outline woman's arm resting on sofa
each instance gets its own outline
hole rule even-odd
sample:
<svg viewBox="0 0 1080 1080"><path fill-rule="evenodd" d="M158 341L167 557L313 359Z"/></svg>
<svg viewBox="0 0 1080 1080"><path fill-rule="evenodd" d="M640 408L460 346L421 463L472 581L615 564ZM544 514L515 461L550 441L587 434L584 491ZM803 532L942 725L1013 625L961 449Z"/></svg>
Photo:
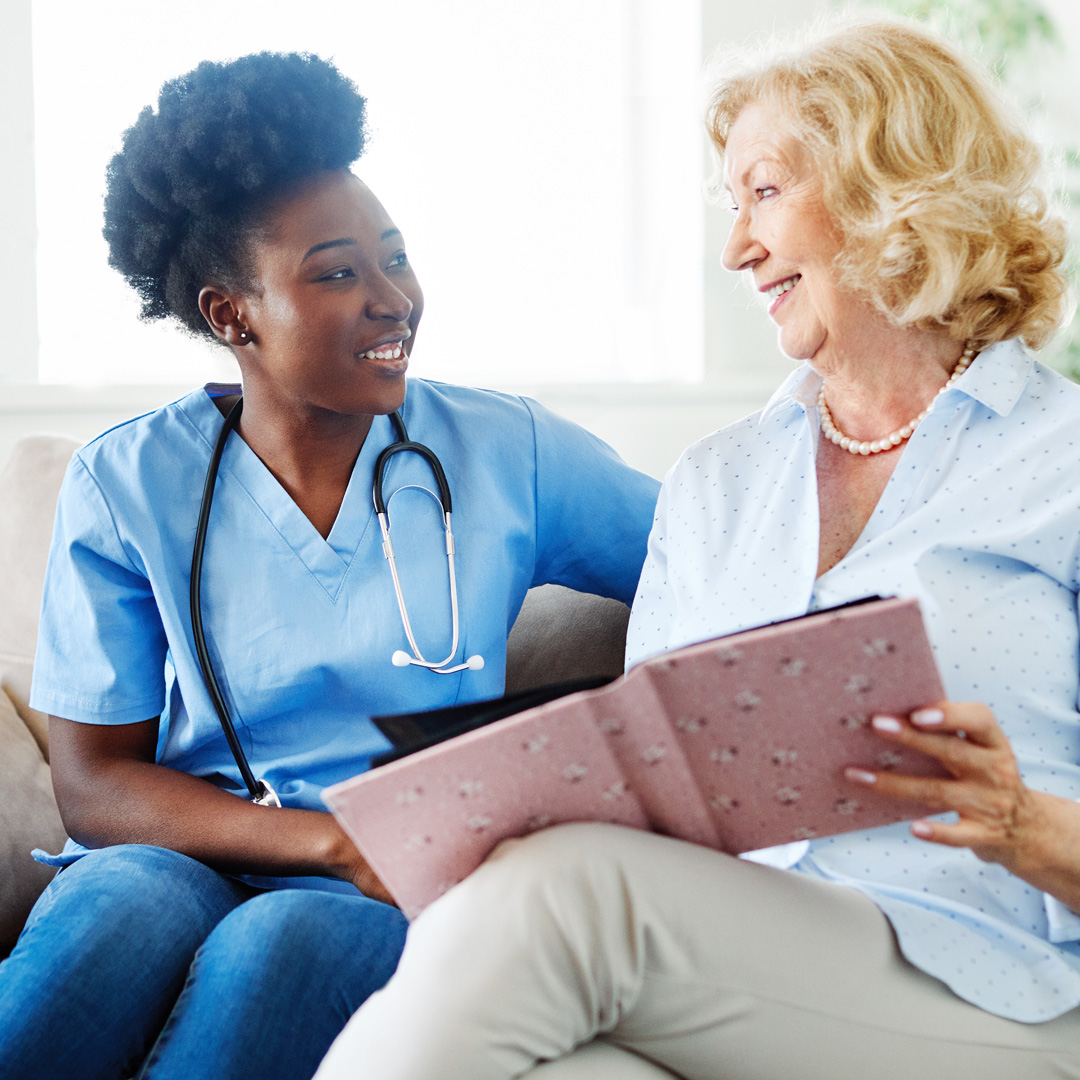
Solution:
<svg viewBox="0 0 1080 1080"><path fill-rule="evenodd" d="M89 848L128 843L148 844L178 851L222 871L274 875L329 875L349 880L368 896L391 903L389 894L330 814L307 810L262 807L220 789L205 780L153 763L158 733L158 719L123 725L89 725L51 716L48 730L54 790L63 821L71 838Z"/></svg>

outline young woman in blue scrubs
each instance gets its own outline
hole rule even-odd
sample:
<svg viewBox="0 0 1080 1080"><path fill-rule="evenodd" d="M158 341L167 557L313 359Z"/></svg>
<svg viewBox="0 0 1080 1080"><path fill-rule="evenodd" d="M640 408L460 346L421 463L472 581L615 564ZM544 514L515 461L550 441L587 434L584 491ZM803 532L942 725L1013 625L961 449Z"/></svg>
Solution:
<svg viewBox="0 0 1080 1080"><path fill-rule="evenodd" d="M144 110L110 166L105 228L112 263L140 293L147 318L168 317L232 350L242 372L243 416L224 448L208 532L201 591L210 655L252 768L280 795L282 809L249 802L195 658L188 598L192 549L210 452L240 387L207 387L103 434L74 455L61 495L45 591L32 704L49 714L54 787L71 840L61 856L38 856L61 867L0 973L0 1077L307 1077L354 1009L391 976L407 927L382 885L320 802L321 789L365 769L385 744L368 717L495 696L502 691L506 637L528 587L550 581L630 601L644 556L658 485L626 467L607 446L529 400L405 377L424 302L402 238L372 192L348 168L363 149L363 98L331 65L311 56L260 54L225 64L205 64L163 88L157 110ZM372 505L373 461L395 438L389 416L394 410L443 463L452 493L461 635L454 663L479 653L485 666L447 675L390 661L408 646ZM447 560L432 471L417 454L398 454L387 471L386 494L405 603L422 653L441 659L452 637ZM484 281L476 281L476 340L485 342Z"/></svg>

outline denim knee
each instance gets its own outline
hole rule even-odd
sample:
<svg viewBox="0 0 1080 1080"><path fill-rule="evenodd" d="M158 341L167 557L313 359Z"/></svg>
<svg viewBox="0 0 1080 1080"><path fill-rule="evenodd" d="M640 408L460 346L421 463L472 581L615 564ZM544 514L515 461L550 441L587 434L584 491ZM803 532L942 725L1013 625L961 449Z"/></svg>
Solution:
<svg viewBox="0 0 1080 1080"><path fill-rule="evenodd" d="M218 922L253 893L250 888L176 852L144 845L124 845L93 851L61 871L39 899L11 956L0 967L0 1045L4 1046L0 1077L31 1076L99 1077L121 1075L138 1063L158 1032L183 985L193 955Z"/></svg>
<svg viewBox="0 0 1080 1080"><path fill-rule="evenodd" d="M233 979L279 978L284 970L333 967L332 957L347 955L346 965L386 967L388 979L403 948L407 922L399 910L364 897L302 889L286 889L261 894L234 910L214 929L200 951L197 964L203 969L217 965L230 972Z"/></svg>
<svg viewBox="0 0 1080 1080"><path fill-rule="evenodd" d="M253 893L249 887L224 877L198 861L171 850L145 845L119 845L95 850L59 872L42 895L29 917L22 937L32 939L50 932L72 933L77 926L83 950L98 940L112 948L119 942L127 942L124 952L152 942L191 942L194 949L224 915Z"/></svg>
<svg viewBox="0 0 1080 1080"><path fill-rule="evenodd" d="M178 1080L202 1073L210 1060L218 1080L242 1080L254 1076L280 1080L310 1077L335 1036L367 997L385 984L395 969L403 946L407 924L399 910L361 896L302 889L288 889L262 894L241 905L218 924L197 953L186 984L155 1047L147 1059L139 1080Z"/></svg>

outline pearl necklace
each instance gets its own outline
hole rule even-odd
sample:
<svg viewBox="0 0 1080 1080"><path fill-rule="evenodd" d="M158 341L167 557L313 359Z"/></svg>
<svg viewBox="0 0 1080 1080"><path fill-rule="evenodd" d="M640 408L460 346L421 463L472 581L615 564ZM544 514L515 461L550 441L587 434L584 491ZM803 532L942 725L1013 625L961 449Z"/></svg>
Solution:
<svg viewBox="0 0 1080 1080"><path fill-rule="evenodd" d="M856 440L846 435L836 427L826 403L824 384L820 389L817 401L820 419L820 425L823 435L835 444L851 453L865 456L891 450L910 437L917 426L926 416L937 397L949 389L968 367L976 354L973 344L969 341L946 383L938 391L931 403L916 417L884 438L869 442Z"/></svg>

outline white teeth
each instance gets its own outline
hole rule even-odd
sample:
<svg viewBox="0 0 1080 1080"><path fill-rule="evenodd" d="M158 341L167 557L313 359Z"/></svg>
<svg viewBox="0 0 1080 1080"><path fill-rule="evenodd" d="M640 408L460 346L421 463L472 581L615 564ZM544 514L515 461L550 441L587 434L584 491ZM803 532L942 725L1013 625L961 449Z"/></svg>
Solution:
<svg viewBox="0 0 1080 1080"><path fill-rule="evenodd" d="M783 293L790 290L800 279L802 275L794 275L794 276L781 282L767 290L766 294L771 301Z"/></svg>
<svg viewBox="0 0 1080 1080"><path fill-rule="evenodd" d="M400 358L402 354L402 348L400 342L391 347L378 350L369 350L363 354L368 360L387 360Z"/></svg>

